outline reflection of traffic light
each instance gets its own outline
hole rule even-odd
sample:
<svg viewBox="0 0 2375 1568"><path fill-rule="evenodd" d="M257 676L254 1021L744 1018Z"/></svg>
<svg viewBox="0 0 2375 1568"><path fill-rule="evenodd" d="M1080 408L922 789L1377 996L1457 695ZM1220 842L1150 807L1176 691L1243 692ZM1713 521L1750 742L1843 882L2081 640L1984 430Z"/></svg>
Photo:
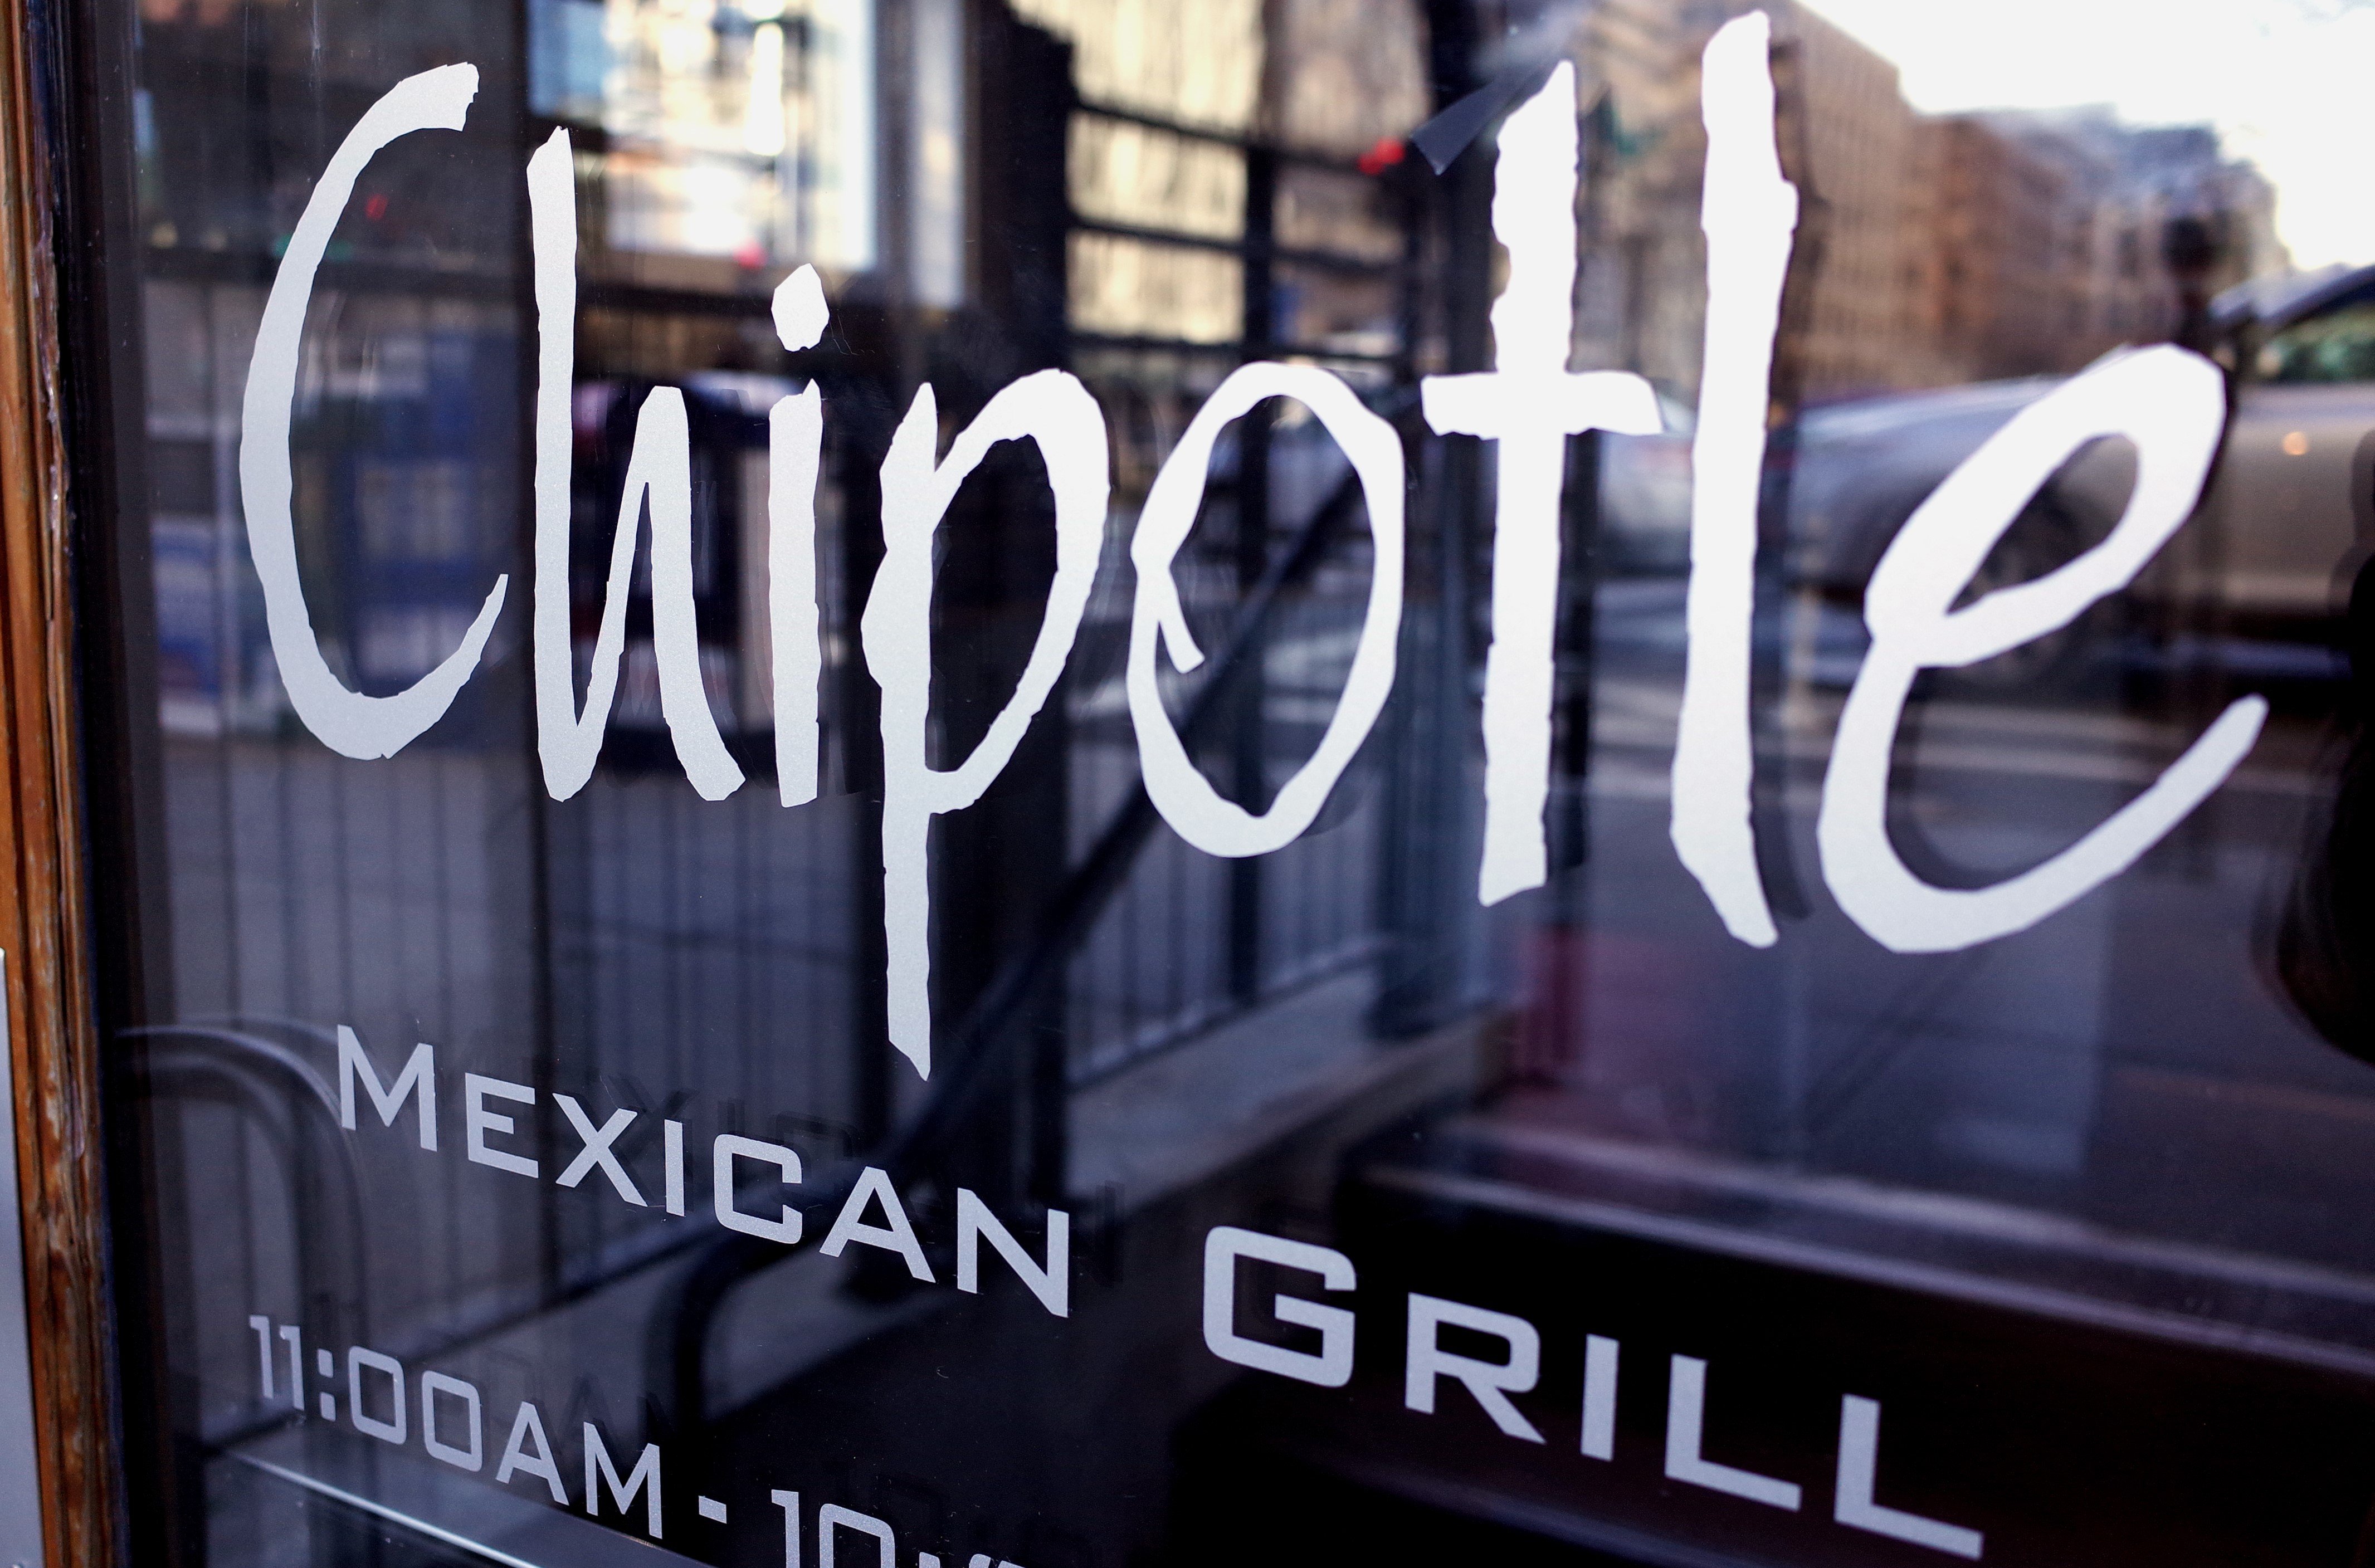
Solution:
<svg viewBox="0 0 2375 1568"><path fill-rule="evenodd" d="M2208 217L2189 215L2170 219L2162 232L2162 259L2178 284L2180 309L2175 341L2200 353L2208 349L2214 336L2209 314L2210 277L2222 254L2220 226Z"/></svg>
<svg viewBox="0 0 2375 1568"><path fill-rule="evenodd" d="M2204 279L2219 257L2219 240L2211 219L2198 216L2182 216L2170 221L2163 232L2163 253L2166 264L2181 283L2194 283Z"/></svg>

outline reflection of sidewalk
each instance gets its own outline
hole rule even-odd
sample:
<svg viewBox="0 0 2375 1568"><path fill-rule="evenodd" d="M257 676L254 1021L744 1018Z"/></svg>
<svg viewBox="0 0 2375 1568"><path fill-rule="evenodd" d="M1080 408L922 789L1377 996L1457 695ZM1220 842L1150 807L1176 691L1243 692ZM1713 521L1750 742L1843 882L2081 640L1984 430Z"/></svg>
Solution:
<svg viewBox="0 0 2375 1568"><path fill-rule="evenodd" d="M2375 1460L2375 1278L2127 1236L2016 1207L1915 1193L1528 1126L1522 1101L1497 1114L1452 1118L1354 1161L1341 1188L1333 1241L1359 1269L1353 1378L1341 1390L1250 1376L1209 1407L1185 1434L1177 1516L1201 1555L1218 1561L1237 1519L1279 1522L1229 1559L1248 1568L1317 1561L1450 1561L1460 1551L1527 1566L1576 1561L1577 1548L1660 1568L1953 1560L1885 1542L1845 1503L1860 1483L1897 1513L1984 1534L1984 1560L2131 1568L2232 1562L2302 1567L2348 1560L2360 1536ZM1439 1373L1421 1404L1404 1330L1418 1294L1474 1308L1486 1324L1444 1350L1489 1373L1473 1384ZM1869 1421L1861 1482L1851 1484L1850 1432L1859 1405ZM1613 1395L1594 1439L1583 1403L1594 1379ZM1471 1392L1496 1389L1518 1432Z"/></svg>
<svg viewBox="0 0 2375 1568"><path fill-rule="evenodd" d="M1908 707L1899 766L1944 773L2001 774L2145 787L2190 744L2197 733L2181 725L2093 708L1939 701ZM1594 784L1611 774L1619 782L1608 787L1635 799L1665 795L1681 701L1680 681L1641 677L1604 677L1594 685ZM2278 716L2223 790L2291 796L2317 796L2332 786L2320 771L2318 731ZM1793 692L1784 734L1797 784L1819 784L1844 692Z"/></svg>
<svg viewBox="0 0 2375 1568"><path fill-rule="evenodd" d="M2153 1239L2036 1209L1833 1175L1810 1174L1674 1148L1602 1138L1562 1129L1556 1103L1520 1092L1490 1113L1461 1117L1431 1128L1425 1161L1380 1168L1369 1179L1391 1191L1650 1239L1719 1256L1751 1259L2154 1338L2375 1378L2375 1274L2327 1268L2276 1256Z"/></svg>
<svg viewBox="0 0 2375 1568"><path fill-rule="evenodd" d="M1411 1044L1370 1039L1365 1019L1375 986L1369 974L1359 973L1315 984L1076 1094L1072 1110L1071 1185L1076 1194L1112 1192L1122 1213L1188 1187L1264 1149L1292 1143L1296 1159L1325 1158L1306 1138L1309 1126L1359 1105L1372 1108L1362 1119L1377 1126L1415 1106L1471 1089L1476 1073L1474 1031L1465 1027Z"/></svg>

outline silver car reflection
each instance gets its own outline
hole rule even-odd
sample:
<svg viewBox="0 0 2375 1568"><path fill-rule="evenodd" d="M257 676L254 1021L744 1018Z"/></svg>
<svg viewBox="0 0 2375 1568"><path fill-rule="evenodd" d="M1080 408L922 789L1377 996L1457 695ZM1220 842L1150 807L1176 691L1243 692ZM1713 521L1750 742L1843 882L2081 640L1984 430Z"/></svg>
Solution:
<svg viewBox="0 0 2375 1568"><path fill-rule="evenodd" d="M2245 286L2222 296L2214 307L2215 355L2229 370L2233 392L2224 447L2198 513L2124 595L2123 614L2155 640L2212 639L2217 657L2273 675L2332 673L2332 632L2375 528L2375 266L2329 276ZM1868 399L1811 411L1799 421L1788 475L1791 583L1836 603L1856 605L1883 551L1916 506L1994 430L2060 382L2042 376ZM1974 592L2037 576L2101 536L2118 517L2133 478L2133 454L2122 442L2099 442L2083 451L2043 487L1973 584ZM2011 656L1997 678L2026 681L2065 658L2076 631Z"/></svg>

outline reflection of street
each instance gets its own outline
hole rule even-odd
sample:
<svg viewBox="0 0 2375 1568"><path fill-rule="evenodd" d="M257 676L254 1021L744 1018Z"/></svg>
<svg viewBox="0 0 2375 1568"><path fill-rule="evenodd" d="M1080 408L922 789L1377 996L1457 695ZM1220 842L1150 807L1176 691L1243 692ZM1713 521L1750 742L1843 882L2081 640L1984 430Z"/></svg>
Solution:
<svg viewBox="0 0 2375 1568"><path fill-rule="evenodd" d="M1390 1354L1371 1354L1341 1396L1251 1380L1211 1408L1189 1438L1191 1508L1340 1495L1371 1554L1471 1550L1481 1528L1504 1527L1508 1562L1563 1561L1549 1542L1651 1562L1685 1540L1728 1561L1844 1561L1824 1508L1719 1511L1674 1481L1672 1407L1658 1471L1660 1381L1685 1358L1720 1381L1724 1452L1812 1490L1845 1466L1826 1423L1845 1390L1887 1410L1906 1504L1986 1533L1986 1558L2038 1562L2337 1561L2362 1529L2366 1378L2375 1372L2375 1236L2357 1218L2375 1166L2375 1074L2310 1033L2265 976L2264 935L2334 785L2334 660L2275 667L2277 716L2227 786L2125 874L2030 930L1956 953L1894 956L1848 922L1825 892L1812 833L1833 728L1863 646L1852 612L1813 593L1782 596L1759 619L1758 820L1781 937L1766 951L1732 942L1668 844L1669 782L1684 667L1680 578L1615 578L1596 591L1587 860L1515 913L1529 925L1510 1088L1362 1153L1339 1188L1330 1232L1384 1317L1416 1291L1484 1304L1539 1336L1542 1372L1515 1402L1547 1442L1507 1444L1475 1409L1413 1416ZM1890 836L1916 874L1941 885L1982 886L2053 855L2140 791L2257 672L2215 655L2251 643L2154 649L2097 622L2043 682L1981 669L1932 676L1909 702L1896 745ZM1584 1332L1621 1372L1607 1448L1575 1454Z"/></svg>
<svg viewBox="0 0 2375 1568"><path fill-rule="evenodd" d="M1679 583L1609 584L1601 598L1590 863L1579 926L1553 939L1583 977L1554 1082L1511 1103L1508 1115L1901 1185L1985 1197L2155 1236L2375 1270L2375 1243L2346 1220L2375 1172L2375 1075L2309 1034L2260 975L2251 941L2303 848L2306 811L2331 783L2318 722L2280 715L2226 789L2127 874L2037 928L1957 954L1892 956L1847 924L1823 892L1811 832L1839 690L1834 681L1785 682L1766 750L1775 815L1804 913L1766 953L1729 943L1665 841L1667 776L1679 690ZM2199 722L2129 714L2081 687L2077 695L2024 700L2018 692L1916 701L1899 735L1892 832L1908 863L1932 880L1979 886L2047 858L2133 796L2188 743Z"/></svg>

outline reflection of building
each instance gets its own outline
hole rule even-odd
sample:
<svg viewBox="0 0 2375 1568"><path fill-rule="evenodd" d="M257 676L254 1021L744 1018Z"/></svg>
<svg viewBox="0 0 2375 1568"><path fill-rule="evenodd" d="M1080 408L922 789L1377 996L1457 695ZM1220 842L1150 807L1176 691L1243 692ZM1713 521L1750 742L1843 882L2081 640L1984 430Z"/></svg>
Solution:
<svg viewBox="0 0 2375 1568"><path fill-rule="evenodd" d="M2074 370L2117 343L2167 340L2179 331L2182 289L2169 261L2171 234L2197 225L2213 250L2193 297L2285 265L2273 229L2273 189L2254 169L2227 158L2208 126L2131 128L2102 109L1921 117L1903 100L1895 66L1802 5L1773 4L1780 156L1802 197L1802 218L1777 372L1777 395L1818 403L1875 391ZM1687 396L1696 385L1705 283L1698 194L1705 143L1698 100L1698 55L1717 26L1750 6L1744 1L1610 0L1579 25L1575 48L1588 99L1598 93L1577 351L1590 362L1633 368Z"/></svg>
<svg viewBox="0 0 2375 1568"><path fill-rule="evenodd" d="M1920 196L1918 119L1901 98L1895 66L1803 7L1766 6L1775 16L1780 155L1802 198L1797 277L1778 367L1786 392L1819 398L1900 384L1929 367L1915 321L1916 260L1908 218ZM1704 254L1699 206L1705 141L1698 95L1699 55L1715 29L1748 4L1683 7L1667 0L1624 0L1596 10L1580 31L1577 52L1587 94L1599 91L1579 348L1594 362L1626 366L1686 394L1696 389L1703 330Z"/></svg>
<svg viewBox="0 0 2375 1568"><path fill-rule="evenodd" d="M1920 124L1900 93L1896 68L1816 14L1793 8L1777 59L1777 86L1788 118L1778 126L1784 164L1802 187L1801 253L1802 296L1791 317L1782 371L1803 397L1822 398L1889 388L1921 373L1920 334L1913 318L1913 279L1920 241L1914 218L1926 193L1915 175Z"/></svg>
<svg viewBox="0 0 2375 1568"><path fill-rule="evenodd" d="M1247 240L1247 202L1261 199L1280 246L1385 263L1400 254L1399 233L1377 218L1375 181L1326 164L1350 162L1384 138L1396 144L1426 115L1422 33L1415 6L1365 6L1341 0L1199 0L1178 5L1141 0L1024 0L1018 12L1071 42L1082 108L1070 131L1069 183L1072 208L1086 222L1072 242L1069 275L1071 325L1083 334L1222 343L1246 336L1315 343L1352 336L1375 340L1390 301L1337 270L1305 276L1282 267L1269 330L1246 331L1246 277L1235 250ZM1290 152L1269 159L1264 188L1248 186L1248 140Z"/></svg>
<svg viewBox="0 0 2375 1568"><path fill-rule="evenodd" d="M1952 380L2071 371L2118 344L2166 340L2180 331L2185 285L2172 265L2173 243L2192 225L2210 242L2204 275L2192 283L2199 297L2286 265L2273 230L2273 190L2253 168L2225 159L2215 132L2204 126L2138 128L2122 125L2105 109L1957 116L1927 124L1929 182L1939 201L1932 218L1926 313Z"/></svg>
<svg viewBox="0 0 2375 1568"><path fill-rule="evenodd" d="M2286 257L2274 232L2274 190L2251 166L2225 158L2215 130L2203 124L2142 128L2121 125L2107 109L2098 108L1987 116L1991 130L2054 161L2064 171L2070 192L2062 219L2061 289L2067 344L2062 357L2091 356L2120 343L2169 337L2180 329L2187 281L2178 277L2171 257L2184 249L2191 227L2208 246L2202 276L2190 280L2198 300L2239 281L2285 269Z"/></svg>
<svg viewBox="0 0 2375 1568"><path fill-rule="evenodd" d="M809 259L832 270L856 270L869 265L875 249L873 0L539 0L529 8L534 50L530 105L537 113L583 129L576 142L603 175L603 240L616 251L731 258L750 267Z"/></svg>
<svg viewBox="0 0 2375 1568"><path fill-rule="evenodd" d="M1168 230L1207 241L1235 242L1244 235L1245 155L1227 140L1247 135L1254 124L1263 65L1259 0L1192 0L1176 5L1055 0L1025 0L1017 13L1071 43L1076 88L1088 111L1074 117L1069 136L1068 184L1074 211L1101 229L1073 235L1069 261L1071 323L1079 330L1126 336L1157 334L1201 342L1225 342L1240 333L1242 278L1236 258L1219 248L1165 242L1118 230ZM1162 129L1165 122L1215 134L1209 138ZM1158 124L1094 112L1106 108Z"/></svg>
<svg viewBox="0 0 2375 1568"><path fill-rule="evenodd" d="M2209 126L2132 128L2099 109L1956 115L1919 121L1896 221L1909 284L1904 339L1890 359L1897 386L2071 371L2119 344L2166 340L2179 335L2187 285L2171 261L2189 225L2209 241L2203 274L2189 284L2197 299L2286 265L2273 228L2274 190L2251 166L2227 159ZM1814 180L1824 177L1820 157L1810 161Z"/></svg>
<svg viewBox="0 0 2375 1568"><path fill-rule="evenodd" d="M2003 136L1981 118L1953 117L1924 124L1924 166L1934 195L1927 231L1917 238L1930 252L1921 267L1927 293L1917 317L1939 353L1950 381L1991 379L2055 371L2072 345L2072 323L2067 317L2074 210L2070 173L2050 156L2024 138Z"/></svg>
<svg viewBox="0 0 2375 1568"><path fill-rule="evenodd" d="M1613 0L1587 16L1576 42L1579 88L1592 110L1577 326L1577 363L1631 369L1687 396L1696 395L1703 324L1705 250L1699 225L1699 185L1707 144L1699 112L1699 55L1707 38L1735 6L1708 7L1717 14L1687 20L1673 0Z"/></svg>

